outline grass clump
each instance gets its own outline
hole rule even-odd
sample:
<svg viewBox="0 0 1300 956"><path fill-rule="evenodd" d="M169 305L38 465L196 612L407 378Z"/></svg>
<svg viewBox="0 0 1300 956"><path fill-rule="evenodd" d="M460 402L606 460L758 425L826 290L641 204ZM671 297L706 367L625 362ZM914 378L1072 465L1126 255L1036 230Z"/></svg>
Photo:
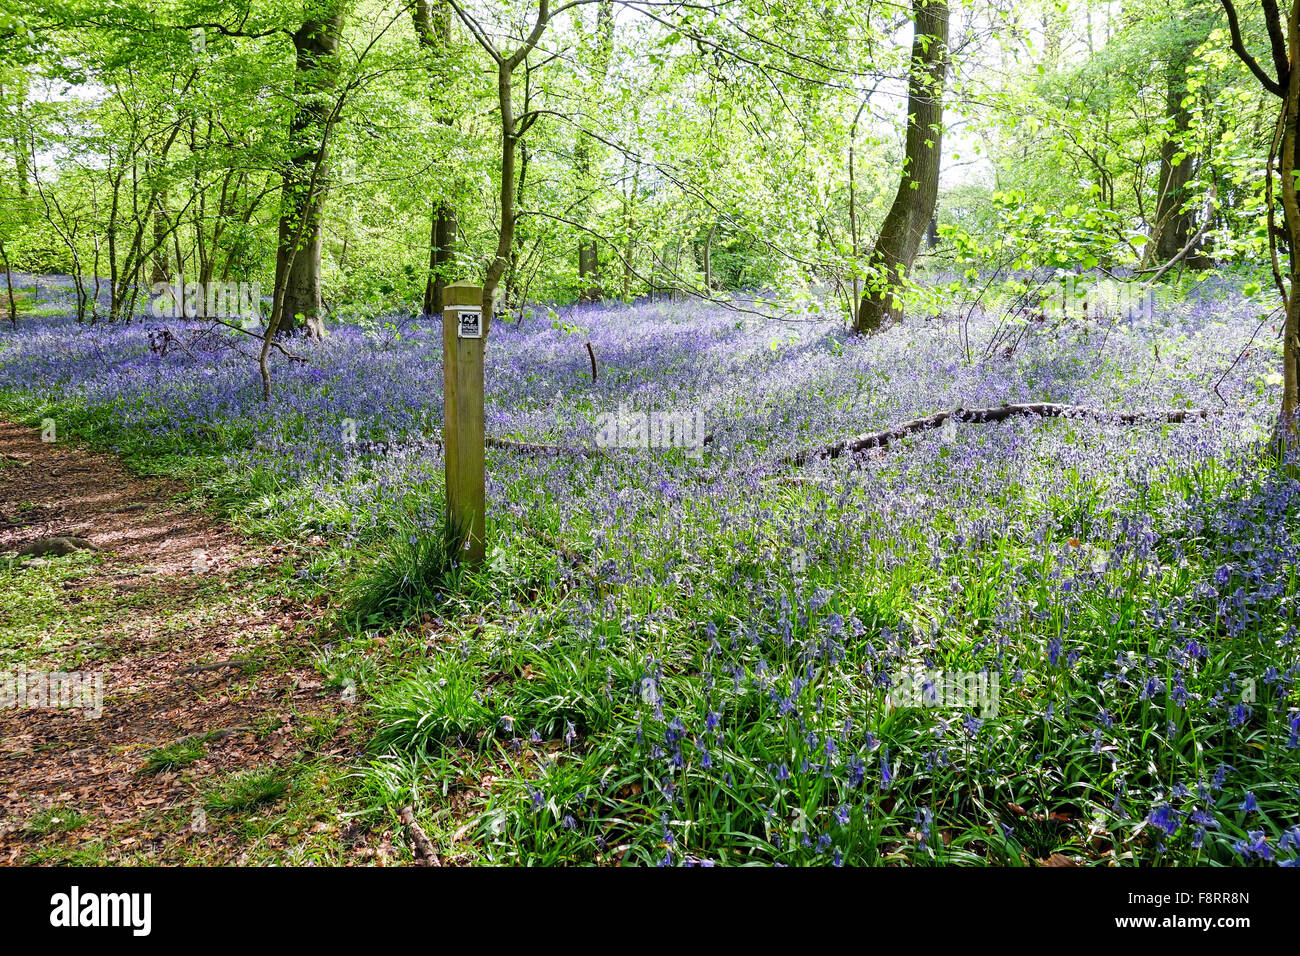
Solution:
<svg viewBox="0 0 1300 956"><path fill-rule="evenodd" d="M144 763L139 772L146 775L183 768L202 758L206 752L206 748L201 738L187 738L152 750L146 756Z"/></svg>
<svg viewBox="0 0 1300 956"><path fill-rule="evenodd" d="M347 617L358 624L373 626L402 621L440 604L448 593L456 589L459 572L456 544L465 538L455 527L446 524L436 531L417 526L412 522L396 531L390 540L351 585L346 601Z"/></svg>
<svg viewBox="0 0 1300 956"><path fill-rule="evenodd" d="M450 653L425 671L380 691L374 703L379 719L380 729L375 744L382 749L424 750L453 738L466 738L491 728L497 722L497 715L481 694L482 678L473 665L454 653Z"/></svg>
<svg viewBox="0 0 1300 956"><path fill-rule="evenodd" d="M88 818L75 808L57 807L36 812L29 818L24 828L30 836L46 836L57 833L73 832L87 824Z"/></svg>
<svg viewBox="0 0 1300 956"><path fill-rule="evenodd" d="M289 791L290 780L274 767L239 772L226 779L208 793L205 803L206 810L217 812L247 810L262 804L277 801Z"/></svg>

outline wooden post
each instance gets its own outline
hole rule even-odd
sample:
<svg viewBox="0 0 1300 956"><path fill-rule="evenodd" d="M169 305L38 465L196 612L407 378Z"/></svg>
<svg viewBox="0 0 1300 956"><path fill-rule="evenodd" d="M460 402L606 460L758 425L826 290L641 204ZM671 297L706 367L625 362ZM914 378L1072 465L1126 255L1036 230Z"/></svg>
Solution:
<svg viewBox="0 0 1300 956"><path fill-rule="evenodd" d="M483 356L488 317L482 313L482 288L461 281L444 287L443 338L444 360L444 438L447 514L449 524L462 532L460 559L464 564L477 565L483 561L485 537L485 469Z"/></svg>

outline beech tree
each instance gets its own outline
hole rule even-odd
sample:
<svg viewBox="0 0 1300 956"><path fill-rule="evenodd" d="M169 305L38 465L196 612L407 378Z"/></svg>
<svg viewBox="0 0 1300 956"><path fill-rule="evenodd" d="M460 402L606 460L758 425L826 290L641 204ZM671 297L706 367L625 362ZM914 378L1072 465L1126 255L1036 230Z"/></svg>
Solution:
<svg viewBox="0 0 1300 956"><path fill-rule="evenodd" d="M943 95L948 63L949 11L945 0L913 0L913 40L908 89L905 155L897 192L885 218L867 266L867 283L853 327L857 333L871 333L902 317L902 307L896 288L912 267L927 228L936 210L943 134Z"/></svg>
<svg viewBox="0 0 1300 956"><path fill-rule="evenodd" d="M280 315L278 330L287 334L300 327L310 335L323 336L321 280L321 249L330 126L338 119L331 94L339 79L338 48L349 3L345 0L309 0L303 21L291 35L295 58L294 107L289 126L289 149L283 180L275 278L276 308Z"/></svg>
<svg viewBox="0 0 1300 956"><path fill-rule="evenodd" d="M1148 265L1158 266L1178 256L1192 239L1196 228L1196 198L1190 191L1198 158L1194 136L1192 95L1189 86L1189 72L1196 49L1206 41L1213 22L1204 3L1194 2L1181 12L1177 23L1164 40L1162 53L1165 90L1165 120L1167 125L1160 147L1160 171L1157 190L1157 200L1149 243L1146 248Z"/></svg>

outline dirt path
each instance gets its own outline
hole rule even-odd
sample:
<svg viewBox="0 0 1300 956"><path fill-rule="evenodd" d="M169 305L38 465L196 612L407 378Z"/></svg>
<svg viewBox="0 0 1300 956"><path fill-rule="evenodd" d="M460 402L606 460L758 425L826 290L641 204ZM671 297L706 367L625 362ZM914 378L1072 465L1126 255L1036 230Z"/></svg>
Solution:
<svg viewBox="0 0 1300 956"><path fill-rule="evenodd" d="M103 710L98 720L77 711L5 705L0 687L0 864L42 862L204 862L295 861L297 852L321 853L332 863L364 839L341 823L334 800L309 800L333 765L343 765L357 748L345 740L349 716L337 688L325 688L310 663L311 639L324 612L279 598L275 583L292 557L290 550L255 543L193 508L174 503L184 487L174 482L132 477L117 459L68 443L44 443L34 430L0 421L0 556L46 536L83 536L99 549L37 559L0 558L0 678L65 670L103 677ZM162 762L157 749L179 744L172 766L142 773L147 761ZM187 669L227 661L245 662L236 666Z"/></svg>

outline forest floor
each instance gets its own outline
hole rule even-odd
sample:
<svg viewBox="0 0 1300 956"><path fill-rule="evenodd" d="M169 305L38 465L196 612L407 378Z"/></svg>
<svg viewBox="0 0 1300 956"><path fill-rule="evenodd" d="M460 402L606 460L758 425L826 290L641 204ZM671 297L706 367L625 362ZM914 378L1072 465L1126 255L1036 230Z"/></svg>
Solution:
<svg viewBox="0 0 1300 956"><path fill-rule="evenodd" d="M295 548L253 541L180 501L186 486L174 481L132 477L116 458L64 442L44 443L38 432L0 420L0 554L50 536L80 536L95 545L60 557L0 558L0 676L75 671L103 676L102 716L96 718L79 710L6 706L0 710L0 863L108 863L372 862L387 856L390 837L348 822L336 794L358 748L356 722L337 689L326 689L311 662L312 644L325 609L283 597L276 583Z"/></svg>
<svg viewBox="0 0 1300 956"><path fill-rule="evenodd" d="M1170 294L1147 323L1120 316L1013 325L995 308L966 323L944 316L857 338L828 320L787 330L696 304L584 305L558 322L505 323L495 334L485 414L492 436L574 449L601 444L600 417L625 406L691 415L708 447L621 445L598 455L488 450L490 561L466 569L446 544L439 328L413 319L338 325L325 340L296 343L304 362L277 361L268 403L239 333L198 324L77 324L57 297L16 330L0 329L0 416L33 427L57 423L59 444L13 426L0 431L0 705L12 669L106 672L104 716L0 709L0 862L407 863L421 828L444 865L836 865L1294 865L1300 857L1300 603L1300 482L1262 450L1279 403L1276 350L1262 345L1258 305L1231 287L1198 285L1195 294ZM1222 409L1187 421L1025 416L920 430L874 454L792 464L800 451L947 410L1045 402L1116 411ZM52 559L2 556L49 534L82 535L99 547ZM181 672L233 660L249 666ZM587 341L601 364L592 382Z"/></svg>

